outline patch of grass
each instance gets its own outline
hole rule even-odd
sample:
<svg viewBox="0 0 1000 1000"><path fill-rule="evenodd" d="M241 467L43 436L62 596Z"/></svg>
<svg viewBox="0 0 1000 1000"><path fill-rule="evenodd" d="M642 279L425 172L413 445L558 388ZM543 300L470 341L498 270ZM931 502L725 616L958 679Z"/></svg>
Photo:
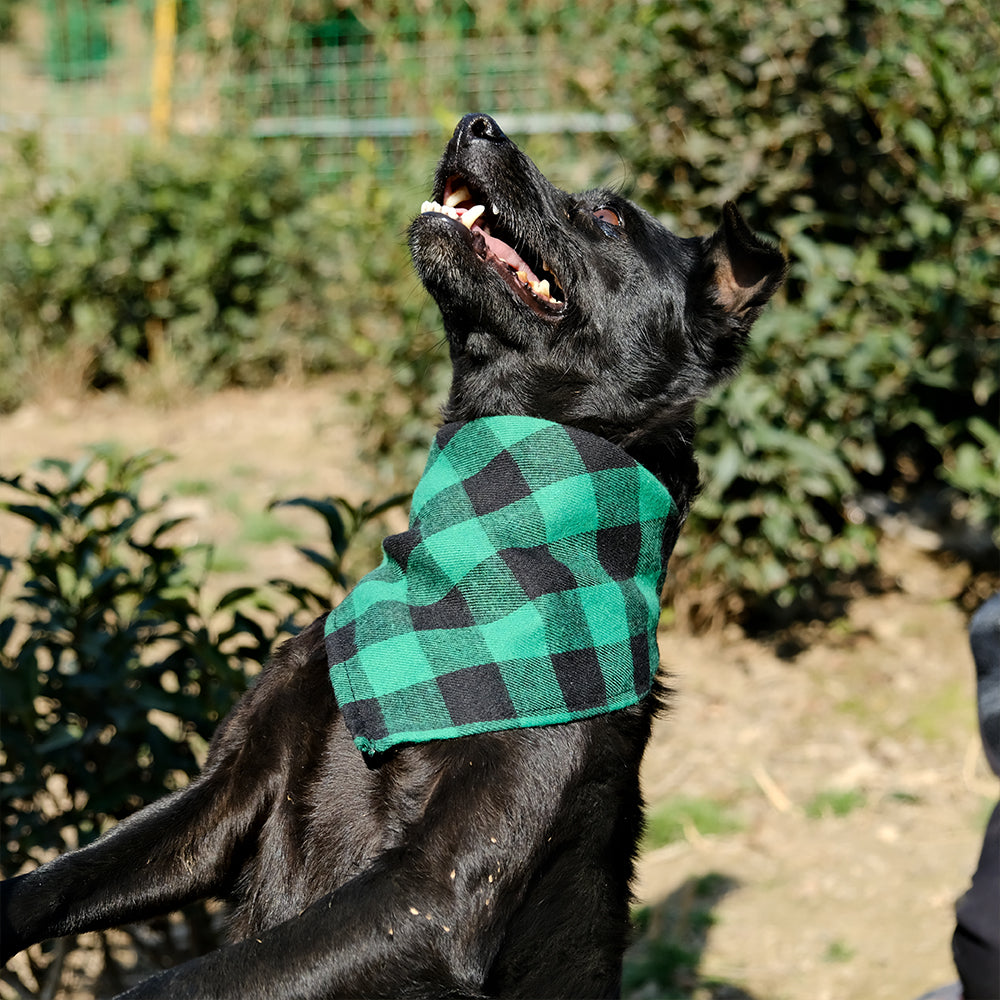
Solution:
<svg viewBox="0 0 1000 1000"><path fill-rule="evenodd" d="M976 812L976 819L974 825L974 829L980 834L984 833L986 829L994 811L997 807L997 802L995 798L989 797L984 797L981 802Z"/></svg>
<svg viewBox="0 0 1000 1000"><path fill-rule="evenodd" d="M682 985L692 980L700 962L700 953L673 940L650 940L641 956L626 964L623 971L623 991L626 995L643 987L642 993L646 993L651 987L657 989L656 996L665 998L689 996L687 989L681 991Z"/></svg>
<svg viewBox="0 0 1000 1000"><path fill-rule="evenodd" d="M695 898L699 900L718 900L727 894L734 886L733 880L728 876L714 871L697 878L694 885Z"/></svg>
<svg viewBox="0 0 1000 1000"><path fill-rule="evenodd" d="M839 818L845 817L855 810L864 806L867 802L867 798L864 792L857 789L835 790L831 789L817 793L805 806L805 812L808 817L815 819L831 816Z"/></svg>
<svg viewBox="0 0 1000 1000"><path fill-rule="evenodd" d="M652 807L647 814L647 822L642 844L643 850L650 850L685 839L691 834L706 836L738 832L743 826L726 805L710 799L679 796L663 800Z"/></svg>
<svg viewBox="0 0 1000 1000"><path fill-rule="evenodd" d="M744 994L731 984L703 978L700 969L711 929L716 923L715 910L728 893L738 886L728 875L712 872L705 875L686 879L669 897L651 906L642 907L632 915L639 935L635 943L626 953L623 972L623 998L655 998L659 1000L671 1000L707 996L735 996Z"/></svg>
<svg viewBox="0 0 1000 1000"><path fill-rule="evenodd" d="M239 491L229 491L222 499L223 505L227 511L240 517L243 517L244 507L244 497Z"/></svg>
<svg viewBox="0 0 1000 1000"><path fill-rule="evenodd" d="M880 691L863 689L856 683L858 692L838 701L837 711L862 724L877 736L916 736L928 742L964 743L969 733L975 732L976 726L975 698L967 678L956 678L913 694L903 695L889 688Z"/></svg>
<svg viewBox="0 0 1000 1000"><path fill-rule="evenodd" d="M297 542L301 536L301 532L296 528L283 522L268 511L250 513L243 517L241 535L243 541L253 544L269 544L279 541L286 541Z"/></svg>
<svg viewBox="0 0 1000 1000"><path fill-rule="evenodd" d="M249 562L238 547L234 546L220 545L213 548L210 564L213 573L235 573L247 571L250 566Z"/></svg>
<svg viewBox="0 0 1000 1000"><path fill-rule="evenodd" d="M209 481L202 479L181 479L174 482L172 488L173 495L188 497L206 496L212 493L214 489L213 484Z"/></svg>
<svg viewBox="0 0 1000 1000"><path fill-rule="evenodd" d="M828 946L823 957L825 962L832 963L845 963L853 959L856 953L855 949L844 942L839 940L833 940Z"/></svg>
<svg viewBox="0 0 1000 1000"><path fill-rule="evenodd" d="M955 679L945 683L913 706L907 729L931 743L953 738L955 732L964 735L975 728L975 701L966 682Z"/></svg>

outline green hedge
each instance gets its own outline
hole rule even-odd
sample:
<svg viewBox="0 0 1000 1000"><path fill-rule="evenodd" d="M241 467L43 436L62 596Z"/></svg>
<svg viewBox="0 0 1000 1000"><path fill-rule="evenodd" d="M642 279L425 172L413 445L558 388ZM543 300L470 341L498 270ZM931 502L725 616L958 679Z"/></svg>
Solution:
<svg viewBox="0 0 1000 1000"><path fill-rule="evenodd" d="M4 303L0 336L0 409L12 409L43 381L52 365L74 364L84 387L124 386L152 367L171 365L181 383L207 387L267 384L277 376L307 374L354 367L375 353L375 344L411 332L421 301L410 294L413 285L402 232L413 206L402 208L396 187L378 185L367 170L332 193L313 193L292 149L235 142L184 143L162 153L137 150L120 176L101 171L74 178L49 174L32 141L23 142L20 168L3 175L6 214L0 225L0 298Z"/></svg>
<svg viewBox="0 0 1000 1000"><path fill-rule="evenodd" d="M735 197L756 227L779 235L792 264L786 296L755 327L747 371L708 405L699 442L707 486L685 541L699 579L721 581L734 593L774 594L784 606L813 600L825 583L871 557L872 531L847 517L844 500L869 489L909 503L922 491L953 488L953 514L996 529L1000 496L1000 225L1000 127L995 88L999 47L995 21L983 3L948 4L934 0L854 0L839 7L817 0L775 0L749 5L734 0L654 1L622 15L617 8L608 14L609 50L624 54L582 82L604 84L633 111L638 127L614 145L632 171L637 194L684 232L713 225L718 204Z"/></svg>

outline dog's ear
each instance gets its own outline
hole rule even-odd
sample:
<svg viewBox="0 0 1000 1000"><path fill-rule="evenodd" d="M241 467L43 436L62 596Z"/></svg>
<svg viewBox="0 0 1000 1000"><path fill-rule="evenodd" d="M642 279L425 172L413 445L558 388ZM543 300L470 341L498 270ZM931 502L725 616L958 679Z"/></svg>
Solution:
<svg viewBox="0 0 1000 1000"><path fill-rule="evenodd" d="M783 282L787 266L786 260L774 245L757 237L749 227L734 203L728 201L723 208L722 224L708 241L708 258L713 297L739 329L747 330L757 317L762 308Z"/></svg>

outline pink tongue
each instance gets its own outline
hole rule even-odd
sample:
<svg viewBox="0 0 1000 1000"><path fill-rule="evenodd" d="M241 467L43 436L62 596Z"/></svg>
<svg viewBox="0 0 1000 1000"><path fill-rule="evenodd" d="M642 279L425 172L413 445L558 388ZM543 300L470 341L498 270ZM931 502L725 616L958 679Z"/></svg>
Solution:
<svg viewBox="0 0 1000 1000"><path fill-rule="evenodd" d="M538 281L537 277L528 265L517 253L514 249L501 240L490 235L483 233L486 244L491 254L499 259L516 271L520 270L526 272L529 281Z"/></svg>

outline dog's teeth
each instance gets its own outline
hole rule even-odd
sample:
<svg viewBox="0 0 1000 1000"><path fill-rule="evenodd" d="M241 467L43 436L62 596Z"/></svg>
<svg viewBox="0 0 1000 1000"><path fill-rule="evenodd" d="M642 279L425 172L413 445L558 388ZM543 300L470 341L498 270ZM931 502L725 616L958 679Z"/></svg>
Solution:
<svg viewBox="0 0 1000 1000"><path fill-rule="evenodd" d="M455 220L459 220L460 216L457 209L449 205L442 205L439 203L431 201L424 201L421 206L421 213L431 212L432 213L443 214Z"/></svg>
<svg viewBox="0 0 1000 1000"><path fill-rule="evenodd" d="M527 284L529 279L526 271L522 269L523 270L517 270L516 273L517 278L523 283Z"/></svg>
<svg viewBox="0 0 1000 1000"><path fill-rule="evenodd" d="M461 218L462 225L471 230L475 222L482 216L485 211L485 206L481 205L477 205L465 211Z"/></svg>
<svg viewBox="0 0 1000 1000"><path fill-rule="evenodd" d="M528 281L528 286L535 295L539 297L551 300L550 283L546 280L536 281Z"/></svg>
<svg viewBox="0 0 1000 1000"><path fill-rule="evenodd" d="M491 209L494 216L500 216L500 209L496 203L491 203Z"/></svg>
<svg viewBox="0 0 1000 1000"><path fill-rule="evenodd" d="M446 207L454 208L460 205L463 201L467 201L471 200L471 195L467 187L463 186L448 195L444 203Z"/></svg>

